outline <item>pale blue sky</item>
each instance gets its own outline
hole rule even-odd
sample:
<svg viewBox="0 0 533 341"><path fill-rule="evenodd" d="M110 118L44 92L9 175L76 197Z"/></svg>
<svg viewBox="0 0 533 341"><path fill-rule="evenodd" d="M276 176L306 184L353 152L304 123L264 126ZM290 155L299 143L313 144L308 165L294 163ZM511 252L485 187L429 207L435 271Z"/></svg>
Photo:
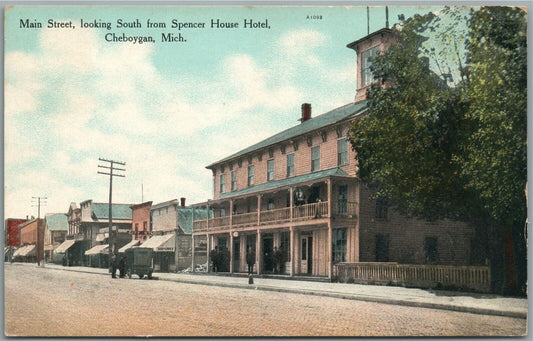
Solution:
<svg viewBox="0 0 533 341"><path fill-rule="evenodd" d="M108 201L108 177L97 175L98 157L126 161L126 178L115 178L113 198L116 203L139 203L143 199L156 203L185 196L190 204L212 199L212 173L204 167L299 122L301 102L312 103L313 117L353 101L356 87L356 60L354 51L346 48L347 44L367 34L366 7L325 6L317 7L130 7L96 6L28 7L20 6L6 10L5 25L5 218L38 214L30 199L35 196L48 196L47 204L40 213L67 212L70 203L92 199L99 202ZM161 43L161 32L180 32L169 27L172 19L187 22L205 22L206 29L182 29L186 43ZM210 19L243 23L243 19L268 20L271 29L210 29ZM105 33L151 35L157 41L153 44L110 43L105 41ZM439 8L389 6L390 26L398 22L398 14L428 13ZM370 32L385 26L385 7L370 7ZM79 28L80 19L110 21L113 26L112 30ZM76 29L46 29L48 19L73 21ZM139 18L143 29L115 29L118 17L128 21ZM20 18L43 22L43 29L20 29ZM168 23L166 30L145 29L146 19ZM319 15L322 19L307 19L307 15Z"/></svg>

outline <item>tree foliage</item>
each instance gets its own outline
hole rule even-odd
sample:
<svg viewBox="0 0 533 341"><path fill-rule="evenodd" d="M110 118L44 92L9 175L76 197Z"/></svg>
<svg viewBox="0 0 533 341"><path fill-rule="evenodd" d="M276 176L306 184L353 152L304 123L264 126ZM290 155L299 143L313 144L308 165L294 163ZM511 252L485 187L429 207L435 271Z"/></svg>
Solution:
<svg viewBox="0 0 533 341"><path fill-rule="evenodd" d="M357 154L360 178L375 190L376 196L386 197L403 213L428 219L449 218L466 222L475 226L480 245L485 245L485 256L479 255L479 261L488 256L494 271L495 287L504 288L503 272L508 290L516 292L516 278L524 291L527 277L526 245L523 227L526 219L527 142L527 29L526 14L522 9L513 7L482 7L468 12L447 8L438 15L432 13L404 20L400 29L394 28L399 41L374 60L371 69L374 75L381 82L372 85L367 92L369 109L367 114L353 123L350 132L350 140ZM461 24L468 29L460 30Z"/></svg>
<svg viewBox="0 0 533 341"><path fill-rule="evenodd" d="M449 218L471 222L499 225L525 223L526 143L526 25L524 12L517 8L507 7L483 7L465 16L448 9L453 22L465 21L470 29L464 34L466 45L466 60L461 56L456 41L450 38L449 29L432 35L439 27L441 18L432 13L407 19L397 31L399 42L373 61L372 69L375 77L382 81L368 89L369 111L365 118L355 121L350 132L351 142L358 156L360 178L376 189L377 195L386 196L404 213L431 219ZM447 60L455 60L461 77L457 83L449 84L450 66L443 72L445 61L442 50L452 54ZM441 47L440 53L424 44L429 39L439 39L432 44ZM430 64L437 65L437 73L430 68Z"/></svg>
<svg viewBox="0 0 533 341"><path fill-rule="evenodd" d="M477 194L491 221L502 226L508 226L524 224L526 218L525 189L527 178L527 27L525 12L519 8L505 7L485 7L473 13L470 25L470 41L468 47L468 83L464 90L464 96L468 102L468 118L474 127L472 134L464 143L464 148L457 159L462 166L462 175L468 179L468 187Z"/></svg>

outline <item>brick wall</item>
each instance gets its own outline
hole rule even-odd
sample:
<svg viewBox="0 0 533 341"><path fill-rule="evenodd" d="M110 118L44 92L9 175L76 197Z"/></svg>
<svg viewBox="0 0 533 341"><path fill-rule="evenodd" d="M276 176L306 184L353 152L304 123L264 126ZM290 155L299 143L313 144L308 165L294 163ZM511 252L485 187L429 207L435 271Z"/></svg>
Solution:
<svg viewBox="0 0 533 341"><path fill-rule="evenodd" d="M256 151L241 157L237 160L233 160L216 167L214 171L214 198L218 198L220 194L220 174L225 174L225 186L226 192L231 192L231 174L232 170L236 172L237 184L237 191L248 187L248 165L254 165L254 185L256 185L267 182L267 166L268 160L274 160L274 181L287 178L287 155L294 153L294 176L311 173L311 150L313 147L320 146L320 171L338 166L337 157L337 148L338 134L336 129L330 127L324 131L325 142L321 133L317 131L311 133L294 139L297 143L284 142L261 151ZM347 163L339 167L345 171L351 176L355 176L356 172L355 152L352 150L351 145L347 141ZM346 123L340 131L341 137L346 137L350 123ZM282 151L282 143L285 148L284 153ZM310 143L308 146L308 139Z"/></svg>
<svg viewBox="0 0 533 341"><path fill-rule="evenodd" d="M371 191L364 186L360 186L361 190L359 223L360 227L360 262L371 262L376 261L376 235L379 234L385 237L389 245L388 251L390 262L417 264L427 264L425 245L426 238L436 238L438 260L434 263L445 265L469 265L470 259L471 240L474 236L473 228L465 223L448 220L442 220L431 222L402 216L389 206L386 219L376 218L376 201L371 198Z"/></svg>
<svg viewBox="0 0 533 341"><path fill-rule="evenodd" d="M136 238L135 232L136 224L139 231L136 231L140 234L144 231L144 225L146 222L146 230L148 234L150 230L150 218L151 202L148 202L132 206L132 240ZM146 240L148 237L147 235L138 235L137 238L142 241Z"/></svg>

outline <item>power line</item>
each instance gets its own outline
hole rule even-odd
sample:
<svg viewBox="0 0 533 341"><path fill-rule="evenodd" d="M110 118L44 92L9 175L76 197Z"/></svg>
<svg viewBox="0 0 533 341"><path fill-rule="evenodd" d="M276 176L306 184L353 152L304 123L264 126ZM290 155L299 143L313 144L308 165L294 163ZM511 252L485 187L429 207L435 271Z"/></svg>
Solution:
<svg viewBox="0 0 533 341"><path fill-rule="evenodd" d="M32 207L38 207L38 218L40 218L40 210L41 206L45 206L47 204L45 200L48 198L46 197L32 197L32 200L37 200L37 204L36 205L32 205Z"/></svg>
<svg viewBox="0 0 533 341"><path fill-rule="evenodd" d="M105 165L98 165L98 168L101 168L109 170L107 172L99 171L96 173L109 176L109 235L108 239L109 245L109 253L110 267L113 254L116 253L115 246L115 236L112 230L112 191L113 177L125 177L125 175L119 173L127 170L123 168L118 168L114 166L116 165L125 166L127 163L118 161L99 158L100 162L108 163ZM119 172L114 174L114 171Z"/></svg>

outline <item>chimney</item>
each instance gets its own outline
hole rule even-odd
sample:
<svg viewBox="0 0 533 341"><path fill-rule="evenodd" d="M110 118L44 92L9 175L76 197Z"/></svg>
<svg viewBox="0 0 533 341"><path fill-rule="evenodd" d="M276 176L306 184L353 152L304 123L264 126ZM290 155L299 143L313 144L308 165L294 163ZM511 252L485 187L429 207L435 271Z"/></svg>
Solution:
<svg viewBox="0 0 533 341"><path fill-rule="evenodd" d="M181 207L185 207L185 204L186 198L182 197L183 198L180 198L181 203Z"/></svg>
<svg viewBox="0 0 533 341"><path fill-rule="evenodd" d="M302 112L302 116L300 120L302 123L310 119L311 119L311 104L307 103L303 103L301 107Z"/></svg>

